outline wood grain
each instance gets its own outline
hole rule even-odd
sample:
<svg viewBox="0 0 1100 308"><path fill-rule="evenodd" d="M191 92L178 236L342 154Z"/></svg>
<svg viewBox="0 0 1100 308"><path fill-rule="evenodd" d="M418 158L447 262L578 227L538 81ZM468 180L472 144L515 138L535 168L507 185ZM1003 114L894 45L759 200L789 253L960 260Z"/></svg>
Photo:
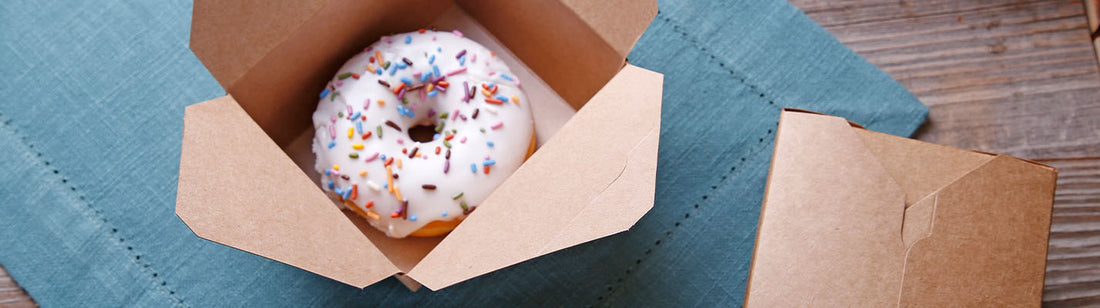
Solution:
<svg viewBox="0 0 1100 308"><path fill-rule="evenodd" d="M8 274L4 268L0 265L0 307L9 308L21 308L38 307L31 298Z"/></svg>
<svg viewBox="0 0 1100 308"><path fill-rule="evenodd" d="M929 120L916 134L917 139L963 148L995 152L1036 159L1047 158L1046 162L1060 169L1053 219L1043 306L1058 307L1100 306L1100 129L1100 66L1092 38L1084 3L1070 0L1018 0L996 1L962 0L790 0L854 50L895 78L931 109Z"/></svg>

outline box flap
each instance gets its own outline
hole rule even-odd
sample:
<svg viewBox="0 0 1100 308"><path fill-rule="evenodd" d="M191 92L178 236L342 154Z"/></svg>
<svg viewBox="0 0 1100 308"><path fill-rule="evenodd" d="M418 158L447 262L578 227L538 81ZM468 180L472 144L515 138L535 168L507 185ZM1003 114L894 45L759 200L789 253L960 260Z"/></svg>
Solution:
<svg viewBox="0 0 1100 308"><path fill-rule="evenodd" d="M397 269L360 231L261 130L231 97L227 96L186 107L176 207L176 213L198 236L313 272L358 287L364 287L397 273Z"/></svg>
<svg viewBox="0 0 1100 308"><path fill-rule="evenodd" d="M657 1L617 0L594 1L584 0L562 0L563 4L568 7L585 23L590 27L624 59L658 12Z"/></svg>
<svg viewBox="0 0 1100 308"><path fill-rule="evenodd" d="M849 124L842 118L797 112L783 112L779 124L768 186L762 211L746 302L747 306L787 307L812 305L829 307L894 305L901 282L904 248L901 235L905 195L902 189L864 146Z"/></svg>
<svg viewBox="0 0 1100 308"><path fill-rule="evenodd" d="M628 65L614 78L581 110L463 222L409 273L410 277L434 290L560 249L626 230L652 207L654 189L663 77L657 73Z"/></svg>
<svg viewBox="0 0 1100 308"><path fill-rule="evenodd" d="M907 255L899 304L927 306L976 306L999 307L1024 305L1038 307L1041 303L1044 274L1056 173L1046 167L1004 155L996 157L937 192L930 235L914 244Z"/></svg>

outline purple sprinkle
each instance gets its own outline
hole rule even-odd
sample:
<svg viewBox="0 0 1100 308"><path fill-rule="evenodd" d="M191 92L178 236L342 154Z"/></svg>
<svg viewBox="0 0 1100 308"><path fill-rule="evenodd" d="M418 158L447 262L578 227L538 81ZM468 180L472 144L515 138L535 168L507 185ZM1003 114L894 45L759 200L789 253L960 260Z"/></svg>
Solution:
<svg viewBox="0 0 1100 308"><path fill-rule="evenodd" d="M436 110L435 112L434 108L430 108L428 113L428 117L431 117L435 115L436 114Z"/></svg>
<svg viewBox="0 0 1100 308"><path fill-rule="evenodd" d="M463 101L468 103L470 99L470 97L469 99L471 93L469 88L468 86L468 82L466 81L463 82L463 87L465 91L465 96L463 97Z"/></svg>
<svg viewBox="0 0 1100 308"><path fill-rule="evenodd" d="M445 174L449 172L450 165L449 160L445 160L444 166L443 173L446 173Z"/></svg>
<svg viewBox="0 0 1100 308"><path fill-rule="evenodd" d="M455 57L456 59L460 58L466 54L467 52L467 50L466 49L462 49Z"/></svg>

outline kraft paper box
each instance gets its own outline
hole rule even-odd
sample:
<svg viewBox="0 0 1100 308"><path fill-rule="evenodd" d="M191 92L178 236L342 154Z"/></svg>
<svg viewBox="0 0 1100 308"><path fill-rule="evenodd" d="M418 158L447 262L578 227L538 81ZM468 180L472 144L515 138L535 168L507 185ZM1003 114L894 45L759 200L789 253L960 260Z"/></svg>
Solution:
<svg viewBox="0 0 1100 308"><path fill-rule="evenodd" d="M320 0L267 2L195 0L190 47L230 95L186 107L176 213L198 236L294 266L360 288L394 275L413 290L422 285L435 290L529 259L629 229L653 206L663 75L626 64L625 57L657 12L654 1L356 1ZM533 110L539 149L455 230L445 237L389 239L352 213L339 210L317 184L308 135L312 134L311 116L321 90L344 61L383 36L422 28L458 29L497 53L522 80Z"/></svg>
<svg viewBox="0 0 1100 308"><path fill-rule="evenodd" d="M841 118L796 110L783 110L779 124L770 174L764 199L746 300L747 306L769 307L810 306L838 307L933 306L1040 306L1056 172L1052 167L1009 156L961 150L866 130Z"/></svg>

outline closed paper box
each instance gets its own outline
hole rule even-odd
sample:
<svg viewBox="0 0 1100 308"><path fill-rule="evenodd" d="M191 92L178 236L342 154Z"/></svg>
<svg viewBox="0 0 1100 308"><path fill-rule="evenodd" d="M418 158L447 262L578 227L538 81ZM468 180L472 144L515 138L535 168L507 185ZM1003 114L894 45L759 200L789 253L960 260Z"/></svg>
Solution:
<svg viewBox="0 0 1100 308"><path fill-rule="evenodd" d="M422 285L435 290L548 253L629 229L653 205L663 76L625 63L625 57L657 12L653 1L357 1L317 0L268 2L199 0L194 5L190 47L230 95L189 106L185 113L176 214L199 236L362 288L395 274L413 290ZM539 149L525 164L493 192L457 229L445 237L390 239L355 215L340 210L318 186L309 148L310 120L321 90L346 60L384 35L437 27L441 30L458 29L493 50L523 79L523 86L533 106Z"/></svg>
<svg viewBox="0 0 1100 308"><path fill-rule="evenodd" d="M1056 171L1050 166L1009 156L962 150L869 131L838 117L795 110L782 111L759 227L746 300L747 306L768 307L812 306L836 307L941 306L1040 306Z"/></svg>

